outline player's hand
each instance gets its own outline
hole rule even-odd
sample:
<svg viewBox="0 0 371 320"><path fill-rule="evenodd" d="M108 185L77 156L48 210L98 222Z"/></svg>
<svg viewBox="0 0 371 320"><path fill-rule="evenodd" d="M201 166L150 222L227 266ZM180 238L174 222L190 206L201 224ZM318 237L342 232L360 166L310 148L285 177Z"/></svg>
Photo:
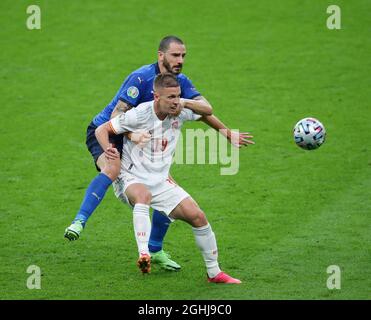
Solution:
<svg viewBox="0 0 371 320"><path fill-rule="evenodd" d="M105 158L108 160L114 160L119 158L120 156L120 154L117 149L111 146L109 147L105 150Z"/></svg>
<svg viewBox="0 0 371 320"><path fill-rule="evenodd" d="M231 131L230 137L228 139L230 143L236 147L241 148L241 147L255 144L255 143L252 139L254 138L253 137L249 132L245 132Z"/></svg>
<svg viewBox="0 0 371 320"><path fill-rule="evenodd" d="M136 143L139 147L143 147L149 142L151 138L151 134L147 131L138 131L136 132L132 132L129 138L132 142Z"/></svg>

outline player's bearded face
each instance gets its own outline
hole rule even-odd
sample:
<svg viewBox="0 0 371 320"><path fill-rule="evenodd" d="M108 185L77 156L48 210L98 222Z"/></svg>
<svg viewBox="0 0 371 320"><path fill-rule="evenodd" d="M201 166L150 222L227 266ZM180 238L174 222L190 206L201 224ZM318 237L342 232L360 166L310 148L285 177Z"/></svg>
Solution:
<svg viewBox="0 0 371 320"><path fill-rule="evenodd" d="M183 45L178 44L174 43L171 43L168 50L164 53L163 60L163 65L166 70L171 73L176 74L180 74L182 69L186 52L185 51L185 46Z"/></svg>
<svg viewBox="0 0 371 320"><path fill-rule="evenodd" d="M176 75L181 73L182 67L183 65L178 63L176 64L171 64L164 56L163 64L166 70L171 73L176 74Z"/></svg>

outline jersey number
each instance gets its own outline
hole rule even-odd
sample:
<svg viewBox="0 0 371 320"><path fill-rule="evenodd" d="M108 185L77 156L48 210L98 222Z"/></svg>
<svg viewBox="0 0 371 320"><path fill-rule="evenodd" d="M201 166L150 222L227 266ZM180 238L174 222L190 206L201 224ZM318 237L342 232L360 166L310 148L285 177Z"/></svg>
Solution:
<svg viewBox="0 0 371 320"><path fill-rule="evenodd" d="M164 139L154 139L152 143L152 151L155 153L160 152L164 152L168 144L168 140L166 138Z"/></svg>
<svg viewBox="0 0 371 320"><path fill-rule="evenodd" d="M166 138L164 139L152 139L151 142L151 162L154 162L154 155L155 153L164 152L168 144L168 140Z"/></svg>

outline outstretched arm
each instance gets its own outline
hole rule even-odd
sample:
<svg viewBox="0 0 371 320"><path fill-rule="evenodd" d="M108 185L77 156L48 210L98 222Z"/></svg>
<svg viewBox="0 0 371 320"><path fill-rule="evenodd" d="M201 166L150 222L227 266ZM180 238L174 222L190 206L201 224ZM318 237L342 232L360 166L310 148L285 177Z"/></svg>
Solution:
<svg viewBox="0 0 371 320"><path fill-rule="evenodd" d="M212 115L212 107L208 101L203 97L202 96L198 96L193 99L186 99L182 98L180 102L181 102L182 107L187 108L200 115Z"/></svg>
<svg viewBox="0 0 371 320"><path fill-rule="evenodd" d="M231 130L214 115L212 113L212 107L210 103L202 96L198 96L189 101L193 101L193 104L189 103L189 102L183 106L190 109L196 113L202 115L201 120L209 126L213 128L227 138L229 142L238 147L246 146L250 144L255 144L251 139L254 137L247 132L240 132ZM182 99L187 101L190 99Z"/></svg>
<svg viewBox="0 0 371 320"><path fill-rule="evenodd" d="M254 137L247 132L241 132L233 131L227 127L214 115L204 115L201 119L202 121L219 132L228 139L228 141L237 147L247 146L251 144L255 144L255 142L251 140Z"/></svg>

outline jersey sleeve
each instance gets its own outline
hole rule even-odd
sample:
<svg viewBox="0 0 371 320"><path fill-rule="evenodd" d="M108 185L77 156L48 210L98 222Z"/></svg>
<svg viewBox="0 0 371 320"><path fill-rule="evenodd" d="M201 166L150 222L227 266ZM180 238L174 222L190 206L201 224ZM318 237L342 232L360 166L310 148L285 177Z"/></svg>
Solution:
<svg viewBox="0 0 371 320"><path fill-rule="evenodd" d="M113 118L109 121L109 124L111 128L114 132L116 134L120 134L126 132L131 132L135 131L135 129L138 123L137 114L135 109L131 109L125 113L123 113Z"/></svg>
<svg viewBox="0 0 371 320"><path fill-rule="evenodd" d="M132 74L128 76L128 77L125 81L121 89L120 88L119 100L120 100L126 103L131 106L135 107L138 105L142 95L143 95L143 89L141 84L140 75L138 74Z"/></svg>
<svg viewBox="0 0 371 320"><path fill-rule="evenodd" d="M181 85L181 97L187 99L192 99L196 97L201 95L194 86L189 78L185 77L184 77L182 82Z"/></svg>

